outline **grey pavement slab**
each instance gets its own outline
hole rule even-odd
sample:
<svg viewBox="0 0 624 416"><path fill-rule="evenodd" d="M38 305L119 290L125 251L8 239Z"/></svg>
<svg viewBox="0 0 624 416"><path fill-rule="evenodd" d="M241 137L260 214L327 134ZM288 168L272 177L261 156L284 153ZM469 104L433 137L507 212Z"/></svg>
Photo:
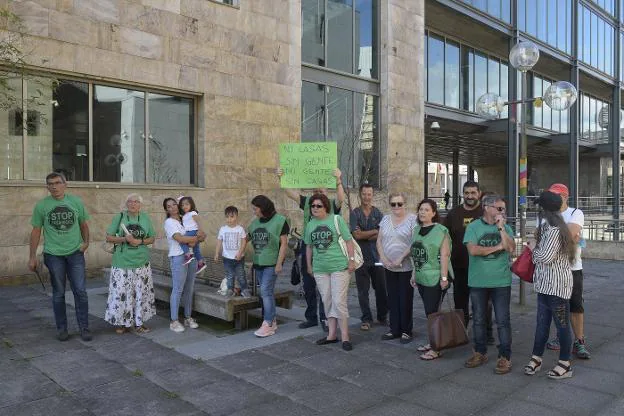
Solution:
<svg viewBox="0 0 624 416"><path fill-rule="evenodd" d="M482 389L477 385L471 388L446 381L434 380L418 387L418 389L400 396L401 399L420 405L433 410L451 415L456 415L479 414L480 410L486 407L491 403L501 399L499 395ZM496 376L500 378L503 383L502 376ZM490 377L495 377L493 373Z"/></svg>
<svg viewBox="0 0 624 416"><path fill-rule="evenodd" d="M0 408L0 416L48 416L52 415L75 416L89 416L94 415L87 409L75 398L67 394L58 394L52 396L26 403L22 403Z"/></svg>
<svg viewBox="0 0 624 416"><path fill-rule="evenodd" d="M90 326L95 337L92 342L83 342L78 338L71 292L66 294L68 322L73 334L69 342L57 342L50 297L35 285L0 289L0 415L115 415L119 414L302 415L328 414L333 415L470 415L624 415L624 330L620 316L624 315L624 285L620 285L622 263L605 261L585 261L585 284L586 332L592 360L574 360L575 377L562 381L547 380L545 373L557 360L557 352L546 351L544 370L534 377L525 376L521 370L531 354L535 321L535 295L529 287L527 305L512 304L513 356L514 367L511 374L500 376L493 374L497 349L489 347L491 362L479 368L465 369L462 364L471 354L471 345L443 352L443 357L432 362L420 361L416 347L426 341L426 322L420 298L414 297L414 342L405 346L395 341L381 342L380 337L388 329L375 324L370 331L359 331L359 310L355 288L350 288L351 336L355 348L350 352L341 351L340 344L318 346L313 343L324 335L319 326L300 331L296 325L303 319L304 301L296 298L293 310L278 309L280 325L277 335L263 339L253 337L253 329L236 333L230 330L221 334L207 327L177 335L169 330L167 316L156 316L147 324L154 330L147 335L125 334L120 336L103 320L106 286L99 281L90 282L91 313ZM517 302L517 282L513 283L513 299ZM371 304L374 313L374 297L371 291Z"/></svg>

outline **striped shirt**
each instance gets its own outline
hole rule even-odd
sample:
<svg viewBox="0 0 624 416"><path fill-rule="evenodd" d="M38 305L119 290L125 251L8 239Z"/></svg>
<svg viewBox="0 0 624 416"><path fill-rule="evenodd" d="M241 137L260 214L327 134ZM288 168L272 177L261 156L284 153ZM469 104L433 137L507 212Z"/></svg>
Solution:
<svg viewBox="0 0 624 416"><path fill-rule="evenodd" d="M417 221L417 215L408 213L401 223L395 226L392 221L392 215L385 215L380 224L380 232L382 235L381 244L384 255L391 262L397 261L401 256L407 252L412 242L412 233ZM399 268L390 268L386 265L383 267L395 272L413 271L413 265L409 254L403 260Z"/></svg>
<svg viewBox="0 0 624 416"><path fill-rule="evenodd" d="M572 287L573 281L570 262L568 256L562 249L559 229L546 223L542 223L542 239L532 252L533 262L535 264L534 279L534 290L538 293L555 296L565 299L570 299L572 292Z"/></svg>

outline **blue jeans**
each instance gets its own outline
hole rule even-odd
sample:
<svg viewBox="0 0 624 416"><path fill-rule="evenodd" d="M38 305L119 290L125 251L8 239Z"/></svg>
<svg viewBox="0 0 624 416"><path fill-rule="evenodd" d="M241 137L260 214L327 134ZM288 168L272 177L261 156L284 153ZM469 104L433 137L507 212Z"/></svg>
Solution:
<svg viewBox="0 0 624 416"><path fill-rule="evenodd" d="M317 323L319 318L322 321L326 320L325 310L321 295L317 296L317 288L316 281L313 275L309 274L307 268L306 247L304 243L302 246L302 277L304 293L307 306L304 314L307 321Z"/></svg>
<svg viewBox="0 0 624 416"><path fill-rule="evenodd" d="M559 360L565 361L569 361L571 356L571 350L572 338L570 330L570 304L569 300L555 296L538 293L537 302L537 311L535 336L533 350L533 354L540 357L544 355L545 346L548 340L551 320L555 322L560 345Z"/></svg>
<svg viewBox="0 0 624 416"><path fill-rule="evenodd" d="M184 255L169 256L173 287L170 297L170 317L172 321L178 320L180 300L184 309L184 314L185 318L191 317L194 286L197 263L195 259L188 264L183 266L184 260Z"/></svg>
<svg viewBox="0 0 624 416"><path fill-rule="evenodd" d="M223 261L228 289L232 290L234 287L234 279L236 278L237 281L241 290L247 290L247 283L244 268L244 259L238 260L226 258L224 256Z"/></svg>
<svg viewBox="0 0 624 416"><path fill-rule="evenodd" d="M274 288L277 277L274 266L264 267L258 267L254 267L256 277L260 287L260 296L262 300L263 312L263 319L270 324L272 323L276 315L276 306L274 294Z"/></svg>
<svg viewBox="0 0 624 416"><path fill-rule="evenodd" d="M471 287L470 292L473 314L473 329L475 345L475 351L483 354L487 354L487 320L488 298L492 301L497 326L499 342L499 357L503 357L509 360L511 357L511 345L512 339L510 323L510 309L511 287L492 288L485 288Z"/></svg>
<svg viewBox="0 0 624 416"><path fill-rule="evenodd" d="M50 279L52 287L52 301L57 330L62 331L67 331L67 322L65 296L66 278L69 280L71 289L74 295L76 318L80 329L88 329L88 297L86 291L86 281L84 253L79 250L72 254L65 256L57 256L44 253L44 262L50 273Z"/></svg>
<svg viewBox="0 0 624 416"><path fill-rule="evenodd" d="M192 249L194 256L198 261L202 261L203 259L202 254L201 256L200 244L198 241ZM191 231L186 231L184 235L188 237L197 236L198 232L198 230L193 230ZM188 244L180 243L180 245L184 253L185 254L186 254L190 251L190 247Z"/></svg>

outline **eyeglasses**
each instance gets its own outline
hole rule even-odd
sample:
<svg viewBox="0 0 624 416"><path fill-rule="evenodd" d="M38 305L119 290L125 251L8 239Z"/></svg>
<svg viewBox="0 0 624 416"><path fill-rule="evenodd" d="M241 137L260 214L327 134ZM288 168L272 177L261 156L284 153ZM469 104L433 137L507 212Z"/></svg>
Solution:
<svg viewBox="0 0 624 416"><path fill-rule="evenodd" d="M489 207L495 208L498 212L502 212L506 211L506 208L504 207L495 206L489 205Z"/></svg>
<svg viewBox="0 0 624 416"><path fill-rule="evenodd" d="M395 207L403 207L404 203L402 202L392 202L391 201L390 206L394 208Z"/></svg>
<svg viewBox="0 0 624 416"><path fill-rule="evenodd" d="M315 208L318 209L323 208L325 207L321 204L314 204L310 205L311 208Z"/></svg>

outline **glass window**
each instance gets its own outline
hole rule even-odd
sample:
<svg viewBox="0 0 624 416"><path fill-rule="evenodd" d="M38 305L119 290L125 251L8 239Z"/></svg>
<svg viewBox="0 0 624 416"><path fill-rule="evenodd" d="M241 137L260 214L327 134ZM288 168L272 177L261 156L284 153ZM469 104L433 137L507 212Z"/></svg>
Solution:
<svg viewBox="0 0 624 416"><path fill-rule="evenodd" d="M327 36L328 40L327 45L327 67L349 73L353 73L353 7L352 0L327 0Z"/></svg>
<svg viewBox="0 0 624 416"><path fill-rule="evenodd" d="M355 49L358 75L374 79L378 78L377 61L377 43L375 40L378 34L376 15L377 17L376 0L355 0L355 26L356 30Z"/></svg>
<svg viewBox="0 0 624 416"><path fill-rule="evenodd" d="M26 91L29 98L26 103L27 113L25 120L23 111L17 112L18 124L25 123L24 133L27 146L26 159L24 165L24 180L40 180L53 170L53 144L54 136L62 126L54 121L55 110L59 109L59 102L54 96L56 82L50 78L42 77L34 77L26 76ZM64 141L65 145L58 149L64 149L72 140L71 136L66 136ZM76 148L76 157L79 158L80 149ZM63 105L72 105L64 100ZM21 163L22 156L20 151L19 158ZM75 143L77 148L80 143ZM88 169L86 173L88 179Z"/></svg>
<svg viewBox="0 0 624 416"><path fill-rule="evenodd" d="M537 37L537 15L536 17L537 9L537 2L540 0L526 0L526 23L527 27L526 29L527 33Z"/></svg>
<svg viewBox="0 0 624 416"><path fill-rule="evenodd" d="M591 50L592 46L591 41L591 14L588 9L583 7L583 28L582 49L583 53L581 59L587 63L589 63L591 59Z"/></svg>
<svg viewBox="0 0 624 416"><path fill-rule="evenodd" d="M604 53L605 59L604 63L605 67L605 72L611 75L615 75L613 66L614 44L614 31L613 27L607 24L606 26L607 30L605 34L605 47L604 45L605 55Z"/></svg>
<svg viewBox="0 0 624 416"><path fill-rule="evenodd" d="M563 50L566 50L560 47L557 42L558 29L557 24L557 16L558 18L557 9L557 0L548 0L547 8L548 12L546 22L547 20L547 38L546 42L551 45Z"/></svg>
<svg viewBox="0 0 624 416"><path fill-rule="evenodd" d="M308 0L302 2L302 61L316 65L325 66L324 50L325 44L324 24L325 14L325 0Z"/></svg>
<svg viewBox="0 0 624 416"><path fill-rule="evenodd" d="M526 11L526 0L517 0L518 8L518 17L517 15L518 23L518 29L522 31L527 32L525 15Z"/></svg>
<svg viewBox="0 0 624 416"><path fill-rule="evenodd" d="M488 0L487 3L487 13L496 18L503 20L501 14L501 7L500 0Z"/></svg>
<svg viewBox="0 0 624 416"><path fill-rule="evenodd" d="M145 183L145 92L105 86L94 85L93 104L94 124L93 128L94 158L94 180L101 182L116 182Z"/></svg>
<svg viewBox="0 0 624 416"><path fill-rule="evenodd" d="M547 8L548 4L547 0L537 0L538 9L536 10L537 26L537 37L545 42L547 39L547 31L548 15Z"/></svg>
<svg viewBox="0 0 624 416"><path fill-rule="evenodd" d="M353 92L333 87L327 87L328 91L327 100L328 133L327 140L337 142L339 167L346 172L349 166L353 165L354 161L353 159L356 154L356 139L353 122Z"/></svg>
<svg viewBox="0 0 624 416"><path fill-rule="evenodd" d="M460 64L459 45L452 42L447 42L445 52L445 89L444 87L445 95L445 105L450 107L459 108L459 83L460 75L459 77Z"/></svg>
<svg viewBox="0 0 624 416"><path fill-rule="evenodd" d="M475 91L474 95L475 97L475 101L479 99L483 94L487 93L488 83L487 84L488 66L488 61L487 57L478 53L475 53L475 68L474 72L475 76Z"/></svg>
<svg viewBox="0 0 624 416"><path fill-rule="evenodd" d="M354 136L356 140L354 151L356 158L352 169L350 165L348 172L353 171L353 180L348 182L351 184L360 184L366 181L374 186L378 186L378 178L380 177L379 164L380 151L377 130L377 121L378 97L371 95L358 93L354 93L355 115L354 113L355 121L356 135Z"/></svg>
<svg viewBox="0 0 624 416"><path fill-rule="evenodd" d="M2 99L6 102L6 106L0 107L0 179L5 180L17 180L22 179L23 126L24 119L23 115L22 94L22 77L17 74L0 72L0 76L3 81Z"/></svg>
<svg viewBox="0 0 624 416"><path fill-rule="evenodd" d="M590 140L590 98L586 95L583 94L582 97L581 120L582 120L581 133L581 137L586 140Z"/></svg>
<svg viewBox="0 0 624 416"><path fill-rule="evenodd" d="M591 48L590 63L593 67L598 68L598 54L600 53L598 49L598 17L595 13L591 13Z"/></svg>
<svg viewBox="0 0 624 416"><path fill-rule="evenodd" d="M89 169L88 156L90 151L89 146L89 87L87 83L72 81L62 81L54 91L53 98L54 102L53 115L52 165L54 171L63 172L68 180L79 181L89 181Z"/></svg>
<svg viewBox="0 0 624 416"><path fill-rule="evenodd" d="M466 110L473 111L474 109L474 54L471 48L463 46L461 50L462 56L462 108Z"/></svg>
<svg viewBox="0 0 624 416"><path fill-rule="evenodd" d="M542 113L543 105L542 108L533 106L533 125L537 127L543 127L543 120ZM542 96L543 92L542 87L542 80L540 77L533 75L533 96L537 97Z"/></svg>
<svg viewBox="0 0 624 416"><path fill-rule="evenodd" d="M434 103L444 105L444 40L434 36L435 35L430 35L428 45L428 101Z"/></svg>
<svg viewBox="0 0 624 416"><path fill-rule="evenodd" d="M488 93L492 93L500 95L500 66L498 61L494 59L488 59Z"/></svg>
<svg viewBox="0 0 624 416"><path fill-rule="evenodd" d="M570 24L568 23L570 18L570 2L567 0L557 0L557 9L556 18L557 22L556 29L557 36L556 47L563 51L569 52L569 32L568 34Z"/></svg>
<svg viewBox="0 0 624 416"><path fill-rule="evenodd" d="M508 75L509 77L508 69L508 65L505 63L501 63L500 68L500 83L501 87L500 91L500 95L505 101L509 101L508 86ZM505 106L501 114L501 118L508 118L508 107L510 106Z"/></svg>
<svg viewBox="0 0 624 416"><path fill-rule="evenodd" d="M542 104L543 123L542 126L546 129L552 129L552 121L551 119L553 111L548 105L544 104ZM543 94L551 84L548 80L544 79L542 85L542 92L539 96L543 95Z"/></svg>
<svg viewBox="0 0 624 416"><path fill-rule="evenodd" d="M193 99L150 93L148 93L149 126L148 132L149 172L148 182L172 184L192 184L195 176L194 169L194 148L193 141L194 133L193 110Z"/></svg>
<svg viewBox="0 0 624 416"><path fill-rule="evenodd" d="M302 121L301 132L303 141L315 141L324 140L325 136L325 115L324 92L324 86L319 84L303 81L302 84L302 114L301 112Z"/></svg>

